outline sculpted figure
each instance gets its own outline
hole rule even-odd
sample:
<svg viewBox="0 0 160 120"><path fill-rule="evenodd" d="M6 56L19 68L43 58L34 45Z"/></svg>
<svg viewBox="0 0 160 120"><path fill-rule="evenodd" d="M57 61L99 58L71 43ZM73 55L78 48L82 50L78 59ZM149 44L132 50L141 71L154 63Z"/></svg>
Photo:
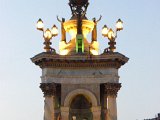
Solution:
<svg viewBox="0 0 160 120"><path fill-rule="evenodd" d="M63 23L65 22L65 18L62 18L62 20L59 19L57 15L57 19L61 24L61 41L65 41L66 43L66 31L65 31Z"/></svg>
<svg viewBox="0 0 160 120"><path fill-rule="evenodd" d="M100 16L100 17L97 21L96 18L93 18L94 25L94 29L92 31L92 42L95 41L97 41L97 23L101 20L102 16Z"/></svg>

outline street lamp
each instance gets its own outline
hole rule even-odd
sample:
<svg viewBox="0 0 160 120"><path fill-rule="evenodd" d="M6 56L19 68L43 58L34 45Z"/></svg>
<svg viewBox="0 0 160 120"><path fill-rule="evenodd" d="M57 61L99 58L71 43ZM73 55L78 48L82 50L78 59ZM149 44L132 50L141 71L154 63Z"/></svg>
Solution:
<svg viewBox="0 0 160 120"><path fill-rule="evenodd" d="M37 22L37 29L43 31L44 25L42 20L40 18Z"/></svg>
<svg viewBox="0 0 160 120"><path fill-rule="evenodd" d="M122 19L118 19L118 21L116 23L116 29L114 32L111 28L109 29L105 24L104 27L102 29L102 34L103 36L108 38L109 40L108 45L109 43L109 51L111 52L115 52L113 51L117 48L115 47L116 43L115 41L117 37L117 32L123 30L123 21L120 20ZM107 49L108 51L108 48Z"/></svg>
<svg viewBox="0 0 160 120"><path fill-rule="evenodd" d="M107 37L108 33L108 28L105 24L104 27L102 29L102 35L105 37Z"/></svg>
<svg viewBox="0 0 160 120"><path fill-rule="evenodd" d="M45 52L55 52L55 48L54 50L50 45L52 44L50 41L52 38L58 35L58 29L55 24L54 26L53 24L53 28L52 26L51 31L48 27L45 31L44 29L44 25L42 20L40 18L37 22L37 26L36 24L37 30L39 30L43 32L43 37L45 41L44 43L45 47L43 48L47 51Z"/></svg>
<svg viewBox="0 0 160 120"><path fill-rule="evenodd" d="M122 19L118 19L118 22L117 20L116 25L117 31L123 30L123 21L120 20Z"/></svg>
<svg viewBox="0 0 160 120"><path fill-rule="evenodd" d="M58 35L58 27L57 29L56 25L53 25L52 29L51 27L51 32L54 37Z"/></svg>

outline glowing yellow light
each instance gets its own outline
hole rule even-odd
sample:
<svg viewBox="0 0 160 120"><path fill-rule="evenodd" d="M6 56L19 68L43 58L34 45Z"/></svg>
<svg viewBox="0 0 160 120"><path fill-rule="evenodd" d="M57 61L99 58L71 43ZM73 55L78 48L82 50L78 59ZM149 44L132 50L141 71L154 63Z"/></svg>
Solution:
<svg viewBox="0 0 160 120"><path fill-rule="evenodd" d="M40 18L37 22L36 26L38 30L42 30L43 32L44 25L42 20Z"/></svg>
<svg viewBox="0 0 160 120"><path fill-rule="evenodd" d="M120 20L122 19L118 19L118 21L116 23L116 27L117 31L123 30L123 21Z"/></svg>
<svg viewBox="0 0 160 120"><path fill-rule="evenodd" d="M50 30L48 28L44 33L44 38L48 40L50 40L52 38L52 34Z"/></svg>
<svg viewBox="0 0 160 120"><path fill-rule="evenodd" d="M83 37L87 39L87 36L89 32L90 31L86 28L87 29L83 29Z"/></svg>
<svg viewBox="0 0 160 120"><path fill-rule="evenodd" d="M60 51L66 48L67 44L63 41L62 40L59 44L59 49Z"/></svg>
<svg viewBox="0 0 160 120"><path fill-rule="evenodd" d="M69 51L70 50L65 49L67 50L62 50L60 51L60 55L67 55Z"/></svg>
<svg viewBox="0 0 160 120"><path fill-rule="evenodd" d="M90 46L90 52L94 55L98 55L99 53L98 54L99 48L99 43L97 41L93 41L91 45Z"/></svg>
<svg viewBox="0 0 160 120"><path fill-rule="evenodd" d="M113 40L114 38L114 31L111 29L109 29L108 34L108 38L109 40Z"/></svg>
<svg viewBox="0 0 160 120"><path fill-rule="evenodd" d="M108 28L105 24L104 27L102 29L102 34L105 38L108 34Z"/></svg>
<svg viewBox="0 0 160 120"><path fill-rule="evenodd" d="M55 24L54 26L53 24L52 30L51 28L51 32L53 36L57 36L58 34L58 29Z"/></svg>
<svg viewBox="0 0 160 120"><path fill-rule="evenodd" d="M76 37L77 31L76 27L75 29L73 28L69 30L70 36L71 34L71 39L77 38Z"/></svg>
<svg viewBox="0 0 160 120"><path fill-rule="evenodd" d="M92 47L93 48L98 51L99 47L99 43L97 41L93 41L91 45Z"/></svg>
<svg viewBox="0 0 160 120"><path fill-rule="evenodd" d="M90 52L94 55L98 55L98 52L95 50L90 50Z"/></svg>
<svg viewBox="0 0 160 120"><path fill-rule="evenodd" d="M67 45L64 41L61 41L59 45L60 55L66 55L70 52L68 51L70 50L66 49Z"/></svg>

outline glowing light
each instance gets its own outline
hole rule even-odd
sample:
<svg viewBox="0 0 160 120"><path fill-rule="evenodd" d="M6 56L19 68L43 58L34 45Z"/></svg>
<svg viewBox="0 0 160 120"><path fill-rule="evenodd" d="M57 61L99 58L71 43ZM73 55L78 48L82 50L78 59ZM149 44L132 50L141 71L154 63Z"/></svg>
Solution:
<svg viewBox="0 0 160 120"><path fill-rule="evenodd" d="M50 40L52 38L52 34L50 30L48 28L44 33L44 38L48 40Z"/></svg>
<svg viewBox="0 0 160 120"><path fill-rule="evenodd" d="M37 22L36 26L38 30L42 30L43 32L44 25L42 20L40 18Z"/></svg>
<svg viewBox="0 0 160 120"><path fill-rule="evenodd" d="M78 29L70 29L69 32L71 36L71 40L72 39L76 38L77 30Z"/></svg>
<svg viewBox="0 0 160 120"><path fill-rule="evenodd" d="M84 38L86 38L87 40L87 36L90 31L88 31L90 30L86 28L84 29L83 30L83 34Z"/></svg>
<svg viewBox="0 0 160 120"><path fill-rule="evenodd" d="M76 36L76 52L79 53L84 53L84 40L83 35L79 34Z"/></svg>
<svg viewBox="0 0 160 120"><path fill-rule="evenodd" d="M51 28L51 32L53 36L57 36L58 34L58 29L55 24L54 26L53 24L52 30Z"/></svg>
<svg viewBox="0 0 160 120"><path fill-rule="evenodd" d="M123 30L123 21L120 20L122 19L118 19L118 21L116 23L116 27L117 31Z"/></svg>
<svg viewBox="0 0 160 120"><path fill-rule="evenodd" d="M60 51L66 48L67 45L66 44L64 41L61 41L59 44L59 49Z"/></svg>
<svg viewBox="0 0 160 120"><path fill-rule="evenodd" d="M99 43L97 41L93 41L93 42L90 46L90 52L94 55L99 55L98 50L99 52Z"/></svg>
<svg viewBox="0 0 160 120"><path fill-rule="evenodd" d="M108 38L109 40L113 40L114 38L114 31L111 29L109 29L108 34Z"/></svg>
<svg viewBox="0 0 160 120"><path fill-rule="evenodd" d="M69 52L69 50L65 49L67 50L62 50L60 51L60 55L67 55Z"/></svg>
<svg viewBox="0 0 160 120"><path fill-rule="evenodd" d="M98 55L98 51L94 50L90 50L90 52L94 55Z"/></svg>
<svg viewBox="0 0 160 120"><path fill-rule="evenodd" d="M68 51L70 50L66 49L67 45L64 41L61 41L59 45L60 55L66 55L70 52Z"/></svg>
<svg viewBox="0 0 160 120"><path fill-rule="evenodd" d="M98 51L99 47L99 43L97 41L93 41L91 45L92 47L93 48Z"/></svg>
<svg viewBox="0 0 160 120"><path fill-rule="evenodd" d="M109 31L107 26L105 24L104 27L102 29L102 34L105 38L108 34L108 30Z"/></svg>

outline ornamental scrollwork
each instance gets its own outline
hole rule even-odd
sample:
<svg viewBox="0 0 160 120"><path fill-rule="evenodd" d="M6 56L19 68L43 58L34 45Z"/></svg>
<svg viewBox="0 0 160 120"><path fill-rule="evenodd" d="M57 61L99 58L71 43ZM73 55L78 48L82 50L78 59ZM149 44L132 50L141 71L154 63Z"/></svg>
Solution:
<svg viewBox="0 0 160 120"><path fill-rule="evenodd" d="M54 96L56 92L56 84L54 83L41 83L40 86L41 89L44 94L44 96Z"/></svg>
<svg viewBox="0 0 160 120"><path fill-rule="evenodd" d="M107 96L117 96L117 94L121 87L121 83L106 83L105 85L104 83L105 90L105 94L107 94Z"/></svg>

